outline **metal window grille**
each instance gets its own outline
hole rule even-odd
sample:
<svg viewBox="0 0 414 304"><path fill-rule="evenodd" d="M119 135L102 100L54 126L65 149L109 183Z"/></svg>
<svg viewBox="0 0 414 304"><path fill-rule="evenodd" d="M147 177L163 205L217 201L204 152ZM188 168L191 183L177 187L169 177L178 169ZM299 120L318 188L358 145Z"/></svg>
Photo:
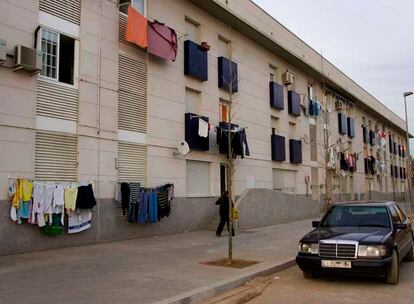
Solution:
<svg viewBox="0 0 414 304"><path fill-rule="evenodd" d="M80 26L81 10L81 0L39 0L39 10L52 15L73 23Z"/></svg>
<svg viewBox="0 0 414 304"><path fill-rule="evenodd" d="M123 55L119 55L119 71L118 78L119 82L118 105L118 128L124 130L146 133L147 127L147 64L143 62L128 57Z"/></svg>
<svg viewBox="0 0 414 304"><path fill-rule="evenodd" d="M187 194L190 196L208 196L211 194L210 189L210 163L208 162L201 161L187 160L186 166L187 180Z"/></svg>
<svg viewBox="0 0 414 304"><path fill-rule="evenodd" d="M77 136L75 135L64 134L52 132L44 132L37 131L35 141L35 178L39 180L64 181L77 181L77 169L78 165L77 154Z"/></svg>
<svg viewBox="0 0 414 304"><path fill-rule="evenodd" d="M37 103L36 108L36 114L38 115L74 121L78 121L79 101L79 93L78 89L73 88L52 83L49 81L43 81L39 79L37 82L37 94L36 99Z"/></svg>
<svg viewBox="0 0 414 304"><path fill-rule="evenodd" d="M118 157L117 161L118 175L118 181L137 182L144 186L146 185L147 159L147 147L144 145L122 142L118 142Z"/></svg>

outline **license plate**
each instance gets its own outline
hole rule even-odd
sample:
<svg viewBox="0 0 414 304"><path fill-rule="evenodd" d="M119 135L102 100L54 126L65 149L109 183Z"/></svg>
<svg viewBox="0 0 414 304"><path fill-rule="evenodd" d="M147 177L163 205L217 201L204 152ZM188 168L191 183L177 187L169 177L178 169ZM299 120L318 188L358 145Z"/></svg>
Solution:
<svg viewBox="0 0 414 304"><path fill-rule="evenodd" d="M352 266L352 265L351 261L337 260L322 260L322 267L325 268L351 268Z"/></svg>

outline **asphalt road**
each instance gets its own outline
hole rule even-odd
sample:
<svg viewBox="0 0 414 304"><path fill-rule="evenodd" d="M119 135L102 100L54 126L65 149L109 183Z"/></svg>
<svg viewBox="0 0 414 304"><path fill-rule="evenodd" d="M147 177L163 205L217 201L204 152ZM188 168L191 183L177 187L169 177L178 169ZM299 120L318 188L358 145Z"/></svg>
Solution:
<svg viewBox="0 0 414 304"><path fill-rule="evenodd" d="M263 304L267 303L275 304L279 303L288 304L349 304L359 303L368 304L387 304L394 303L403 304L414 303L414 262L402 262L400 270L400 280L398 285L388 285L377 279L365 279L352 277L348 278L344 277L338 278L339 277L324 276L308 280L303 278L302 273L298 267L294 267L274 275L273 283L267 287L263 294L248 304Z"/></svg>

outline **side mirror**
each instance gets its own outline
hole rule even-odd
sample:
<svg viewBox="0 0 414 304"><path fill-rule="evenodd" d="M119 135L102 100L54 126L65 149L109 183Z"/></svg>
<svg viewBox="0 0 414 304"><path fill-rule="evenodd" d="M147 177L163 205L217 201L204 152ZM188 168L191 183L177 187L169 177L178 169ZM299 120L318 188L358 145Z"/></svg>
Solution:
<svg viewBox="0 0 414 304"><path fill-rule="evenodd" d="M319 226L320 222L321 221L312 221L312 226L313 228L317 228Z"/></svg>
<svg viewBox="0 0 414 304"><path fill-rule="evenodd" d="M397 224L393 224L395 225L395 229L398 230L406 230L408 227L408 225L404 223L395 223Z"/></svg>

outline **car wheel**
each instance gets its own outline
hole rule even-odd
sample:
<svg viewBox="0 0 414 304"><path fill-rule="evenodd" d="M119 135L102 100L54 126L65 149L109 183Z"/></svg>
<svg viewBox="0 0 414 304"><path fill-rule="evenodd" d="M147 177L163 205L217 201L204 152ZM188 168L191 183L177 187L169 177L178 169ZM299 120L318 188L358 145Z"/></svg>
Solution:
<svg viewBox="0 0 414 304"><path fill-rule="evenodd" d="M398 284L399 276L399 264L398 255L396 251L397 250L393 250L392 257L392 263L388 273L386 279L387 284Z"/></svg>
<svg viewBox="0 0 414 304"><path fill-rule="evenodd" d="M306 279L312 279L314 276L312 272L307 271L303 271L303 277Z"/></svg>
<svg viewBox="0 0 414 304"><path fill-rule="evenodd" d="M414 237L413 240L411 242L411 248L409 252L405 258L406 261L414 261Z"/></svg>

